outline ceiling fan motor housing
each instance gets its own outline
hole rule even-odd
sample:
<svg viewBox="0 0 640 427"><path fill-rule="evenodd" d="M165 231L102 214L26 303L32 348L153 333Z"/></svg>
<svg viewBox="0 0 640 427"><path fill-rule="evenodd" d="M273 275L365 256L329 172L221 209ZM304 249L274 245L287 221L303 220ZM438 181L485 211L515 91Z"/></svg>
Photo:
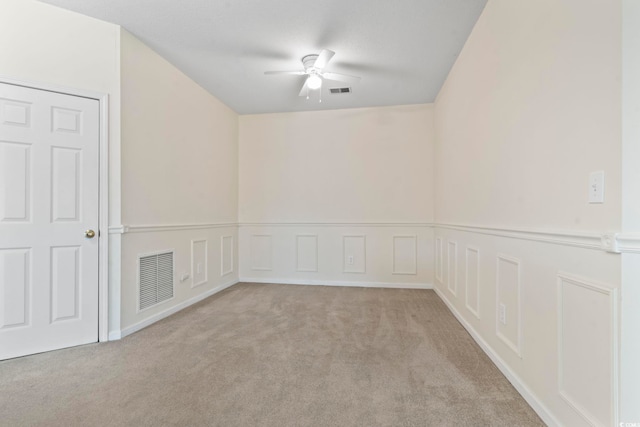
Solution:
<svg viewBox="0 0 640 427"><path fill-rule="evenodd" d="M311 54L313 55L307 55L302 58L302 63L304 67L305 71L310 71L313 67L319 55L315 54Z"/></svg>

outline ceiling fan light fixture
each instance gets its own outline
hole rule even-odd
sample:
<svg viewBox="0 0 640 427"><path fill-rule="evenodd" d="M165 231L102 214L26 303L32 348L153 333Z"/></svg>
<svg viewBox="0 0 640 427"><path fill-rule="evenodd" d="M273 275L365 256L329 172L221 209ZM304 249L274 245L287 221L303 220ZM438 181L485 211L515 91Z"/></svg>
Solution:
<svg viewBox="0 0 640 427"><path fill-rule="evenodd" d="M299 96L305 96L308 100L310 91L320 90L319 102L321 102L322 91L321 90L324 80L337 82L352 83L359 81L359 77L332 72L326 72L325 69L336 52L329 50L323 49L319 55L315 54L307 55L302 58L302 64L305 70L273 71L266 71L265 74L270 75L289 75L306 76L304 83L299 92Z"/></svg>
<svg viewBox="0 0 640 427"><path fill-rule="evenodd" d="M322 79L316 74L310 74L307 80L307 87L312 90L314 90L319 89L322 85Z"/></svg>

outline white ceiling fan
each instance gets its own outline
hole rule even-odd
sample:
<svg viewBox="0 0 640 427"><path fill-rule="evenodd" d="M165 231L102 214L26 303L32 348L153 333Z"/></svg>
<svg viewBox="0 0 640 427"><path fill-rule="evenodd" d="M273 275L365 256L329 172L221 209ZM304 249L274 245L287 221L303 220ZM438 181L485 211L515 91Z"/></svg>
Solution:
<svg viewBox="0 0 640 427"><path fill-rule="evenodd" d="M268 71L264 73L267 75L308 75L299 93L299 96L306 96L308 100L310 90L316 90L321 88L324 80L328 80L349 83L354 83L359 81L361 77L352 76L339 73L327 72L324 69L335 54L332 50L323 49L319 55L314 54L306 55L301 59L304 70L294 71Z"/></svg>

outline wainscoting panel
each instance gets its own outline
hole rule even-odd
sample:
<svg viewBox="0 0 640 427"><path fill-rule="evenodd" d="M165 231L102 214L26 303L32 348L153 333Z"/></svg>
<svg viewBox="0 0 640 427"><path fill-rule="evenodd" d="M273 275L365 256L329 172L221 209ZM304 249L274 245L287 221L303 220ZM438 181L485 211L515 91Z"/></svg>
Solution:
<svg viewBox="0 0 640 427"><path fill-rule="evenodd" d="M362 235L345 235L343 238L343 272L348 273L358 273L362 274L366 273L366 236Z"/></svg>
<svg viewBox="0 0 640 427"><path fill-rule="evenodd" d="M480 317L480 285L479 281L480 267L479 263L480 261L479 249L467 245L465 260L465 305L469 311L479 319Z"/></svg>
<svg viewBox="0 0 640 427"><path fill-rule="evenodd" d="M443 269L443 251L442 238L438 237L435 240L435 280L441 283L443 282L443 275L442 271Z"/></svg>
<svg viewBox="0 0 640 427"><path fill-rule="evenodd" d="M443 258L442 281L436 279L435 287L438 294L474 338L539 415L547 425L603 426L618 425L620 420L618 414L618 338L619 334L617 302L619 298L621 261L619 256L605 252L594 245L581 244L577 239L566 244L561 240L565 234L557 233L558 239L533 239L530 233L495 235L488 228L468 226L463 229L434 226L435 261L438 266L438 240L443 242ZM458 295L454 296L449 289L447 258L452 259L447 252L449 242L456 242L464 251L464 271L460 265ZM504 305L504 324L501 320L500 305Z"/></svg>
<svg viewBox="0 0 640 427"><path fill-rule="evenodd" d="M207 283L208 279L208 243L206 239L191 240L191 269L192 287L200 286Z"/></svg>
<svg viewBox="0 0 640 427"><path fill-rule="evenodd" d="M250 247L250 251L251 255L250 260L251 270L258 271L272 271L272 266L273 251L272 249L272 235L255 234L251 236Z"/></svg>
<svg viewBox="0 0 640 427"><path fill-rule="evenodd" d="M296 271L301 272L318 272L318 235L296 235Z"/></svg>
<svg viewBox="0 0 640 427"><path fill-rule="evenodd" d="M521 357L521 335L520 330L521 320L520 297L521 293L520 262L518 259L505 255L499 254L497 258L496 306L497 307L496 322L496 333L499 338L517 354ZM504 312L500 315L501 310Z"/></svg>
<svg viewBox="0 0 640 427"><path fill-rule="evenodd" d="M449 241L447 245L447 285L450 292L455 296L457 296L457 281L458 283L457 274L457 242Z"/></svg>
<svg viewBox="0 0 640 427"><path fill-rule="evenodd" d="M417 237L408 235L397 235L393 237L393 274L404 275L417 275Z"/></svg>
<svg viewBox="0 0 640 427"><path fill-rule="evenodd" d="M617 316L615 290L609 286L595 283L566 274L561 273L558 277L558 333L559 394L591 424L597 426L614 425L612 409L614 395L617 389L616 378L617 345L615 332Z"/></svg>
<svg viewBox="0 0 640 427"><path fill-rule="evenodd" d="M307 224L301 223L253 224L239 225L240 277L242 281L285 283L318 284L349 286L378 286L431 288L433 279L433 230L429 225L415 224L344 224L322 223ZM272 253L272 263L267 262Z"/></svg>
<svg viewBox="0 0 640 427"><path fill-rule="evenodd" d="M222 236L221 239L221 272L221 276L225 276L234 273L234 236Z"/></svg>
<svg viewBox="0 0 640 427"><path fill-rule="evenodd" d="M112 332L111 337L123 337L221 290L237 282L238 278L237 256L236 249L232 243L237 240L237 226L177 224L171 230L164 225L157 227L145 226L144 230L122 234L122 278L123 282L121 298L122 310L121 324L119 330ZM142 311L137 310L138 292L138 254L153 253L166 248L172 248L174 257L174 293L172 298ZM233 272L222 277L219 270L221 259L225 259L225 267Z"/></svg>

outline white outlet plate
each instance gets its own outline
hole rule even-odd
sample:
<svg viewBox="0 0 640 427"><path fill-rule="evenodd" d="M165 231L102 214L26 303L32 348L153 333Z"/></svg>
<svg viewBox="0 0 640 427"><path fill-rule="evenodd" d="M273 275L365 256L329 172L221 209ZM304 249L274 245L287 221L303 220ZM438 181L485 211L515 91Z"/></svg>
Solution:
<svg viewBox="0 0 640 427"><path fill-rule="evenodd" d="M348 256L347 261L348 265L353 265L354 263L354 257L352 256Z"/></svg>

